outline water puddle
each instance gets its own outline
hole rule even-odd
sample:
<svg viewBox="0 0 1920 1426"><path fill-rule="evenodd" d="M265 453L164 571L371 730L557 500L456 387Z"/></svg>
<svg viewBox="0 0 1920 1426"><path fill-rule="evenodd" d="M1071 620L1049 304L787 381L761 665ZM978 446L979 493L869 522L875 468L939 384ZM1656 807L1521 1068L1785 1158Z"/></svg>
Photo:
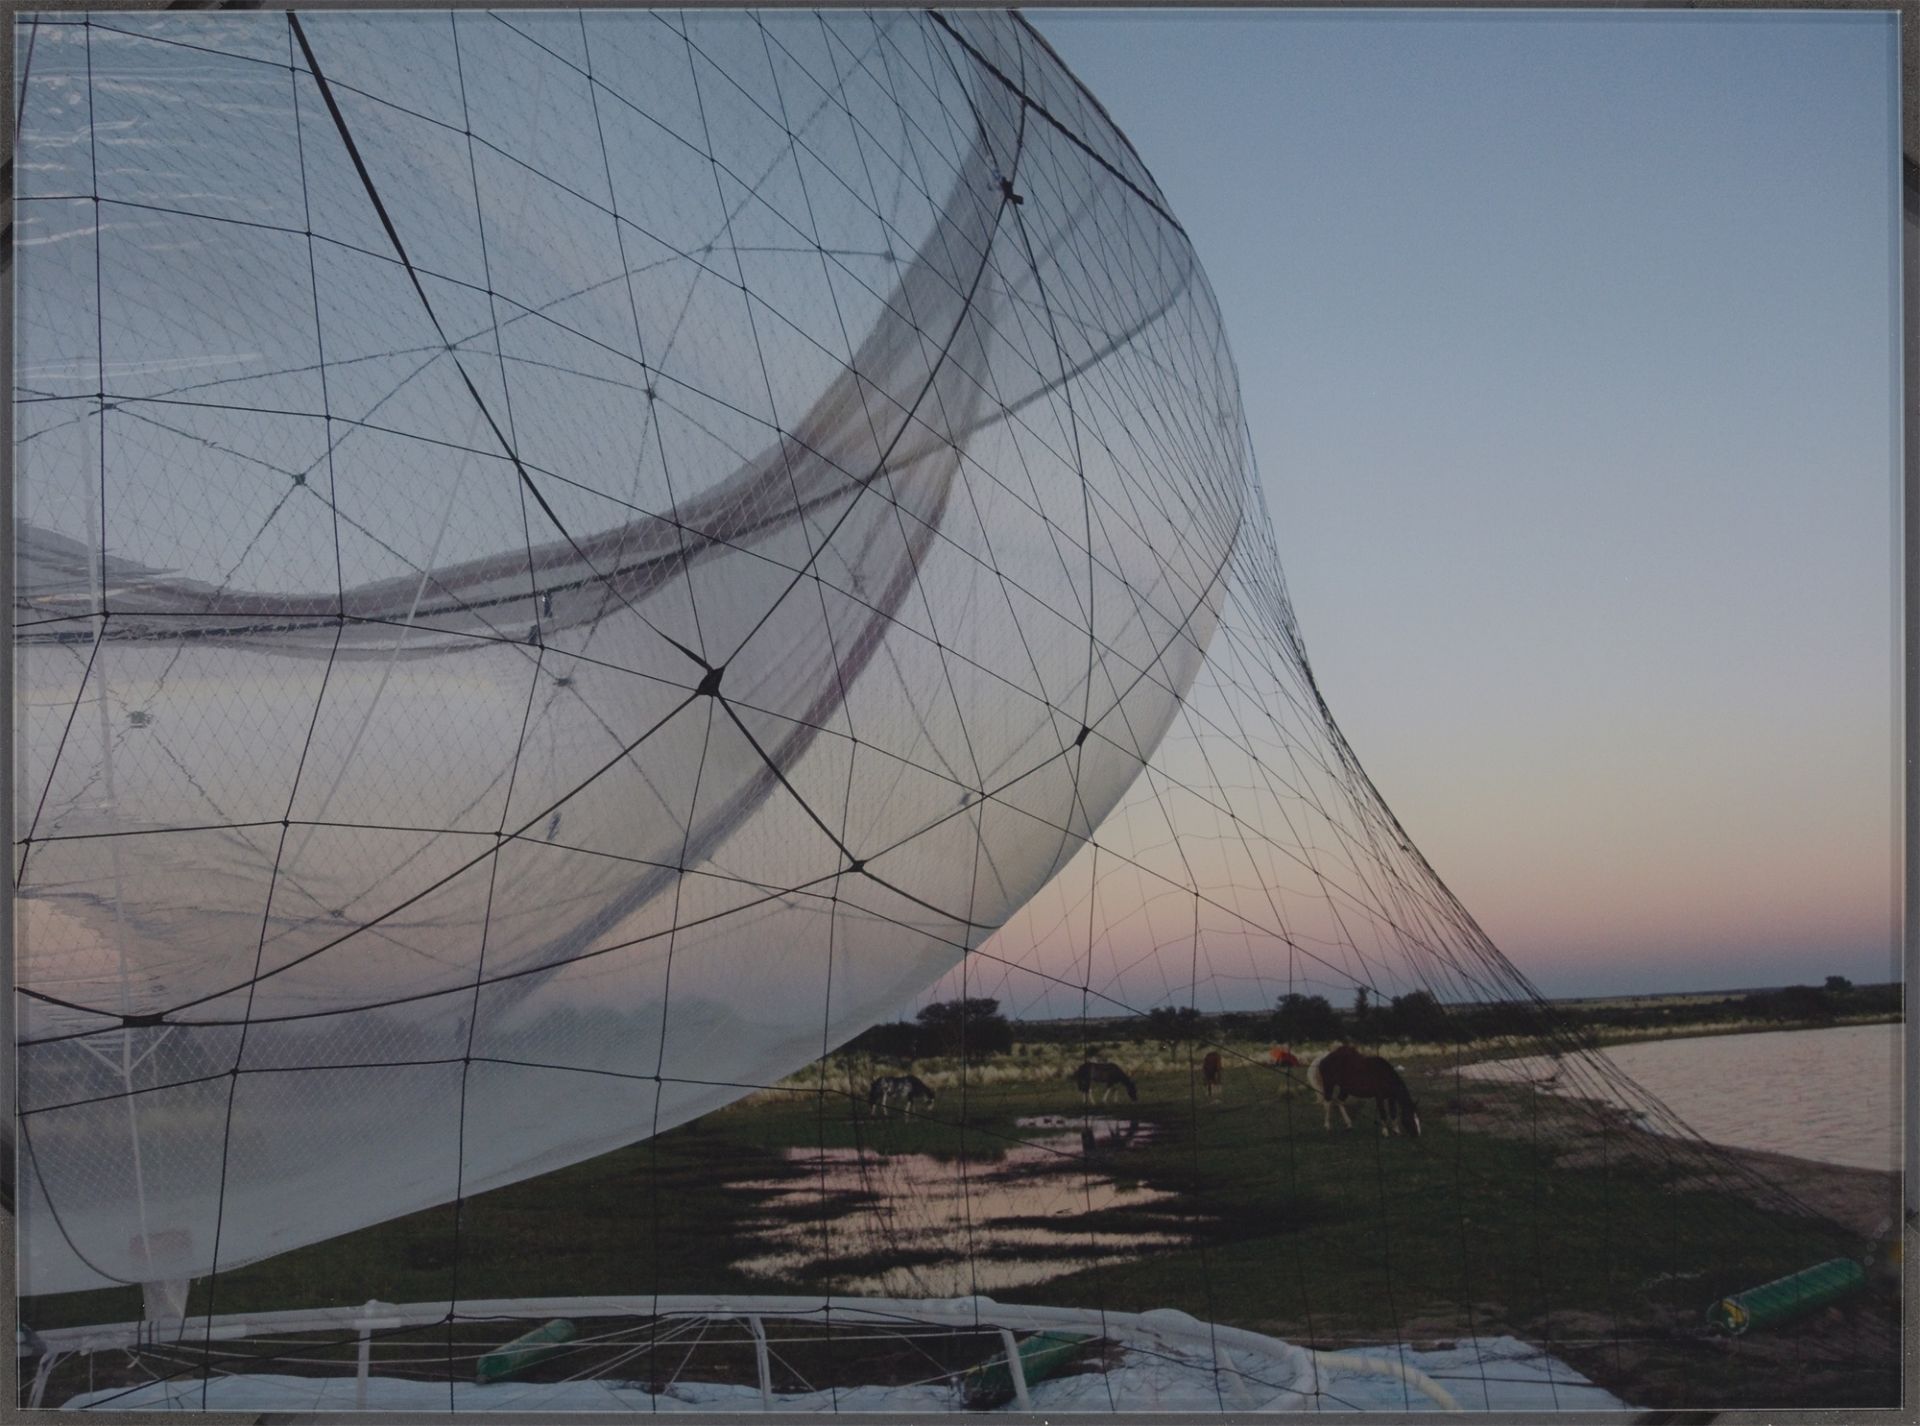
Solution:
<svg viewBox="0 0 1920 1426"><path fill-rule="evenodd" d="M762 1213L747 1225L754 1239L733 1266L751 1276L851 1294L905 1297L958 1297L1025 1286L1192 1242L1194 1222L1172 1193L1124 1179L1122 1153L1151 1141L1155 1127L1137 1121L1052 1115L1018 1120L1020 1128L1054 1132L1006 1145L1004 1152L985 1162L920 1153L885 1154L869 1148L787 1150L783 1156L802 1173L745 1185L766 1195Z"/></svg>

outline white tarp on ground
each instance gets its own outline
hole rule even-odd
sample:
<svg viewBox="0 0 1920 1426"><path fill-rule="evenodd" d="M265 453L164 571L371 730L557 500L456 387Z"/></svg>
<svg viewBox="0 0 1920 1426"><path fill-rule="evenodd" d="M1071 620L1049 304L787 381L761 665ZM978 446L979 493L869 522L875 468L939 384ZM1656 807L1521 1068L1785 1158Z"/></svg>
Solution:
<svg viewBox="0 0 1920 1426"><path fill-rule="evenodd" d="M391 1411L501 1411L756 1411L762 1406L757 1387L736 1384L678 1383L656 1397L640 1386L604 1380L452 1386L429 1382L376 1377L369 1381L363 1409ZM1626 1404L1567 1365L1514 1337L1464 1340L1447 1350L1422 1350L1386 1346L1364 1349L1354 1355L1392 1359L1435 1378L1469 1411L1625 1410ZM1210 1364L1199 1358L1128 1353L1118 1368L1036 1382L1031 1389L1032 1407L1039 1412L1218 1411L1223 1405ZM197 1379L85 1394L64 1403L68 1409L286 1411L355 1410L357 1382L351 1377L318 1378L281 1375L217 1377L206 1385ZM1336 1371L1322 1375L1318 1398L1256 1386L1254 1409L1348 1411L1432 1410L1434 1404L1396 1377ZM937 1413L958 1409L951 1386L902 1387L875 1386L774 1397L775 1410L798 1412Z"/></svg>

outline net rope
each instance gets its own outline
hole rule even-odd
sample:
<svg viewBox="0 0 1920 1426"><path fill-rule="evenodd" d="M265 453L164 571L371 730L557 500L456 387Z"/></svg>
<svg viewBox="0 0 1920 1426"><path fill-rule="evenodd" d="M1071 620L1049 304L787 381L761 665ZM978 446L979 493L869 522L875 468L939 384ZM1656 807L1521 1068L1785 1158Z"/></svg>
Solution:
<svg viewBox="0 0 1920 1426"><path fill-rule="evenodd" d="M638 1144L626 1201L648 1246L621 1289L655 1305L623 1351L655 1374L688 1273L826 1298L804 1382L855 1410L864 1339L842 1296L974 1299L1029 1294L1107 1315L1168 1307L1313 1343L1483 1337L1489 1318L1547 1347L1691 1341L1715 1265L1756 1259L1722 1205L1738 1199L1805 1254L1863 1246L1749 1161L1706 1144L1559 1013L1489 939L1402 830L1331 717L1293 617L1221 312L1185 232L1127 139L1034 29L1004 13L457 12L23 16L16 167L16 909L22 1294L32 1299L192 1280L202 1329L151 1380L195 1374L215 1407L215 1316L255 1300L250 1266L396 1222L433 1223L448 1410L474 1350L461 1302L492 1297L510 1254L497 1204ZM1365 1307L1313 1266L1311 1234L1334 1231L1306 1068L1269 1064L1256 1038L1330 1047L1299 1018L1340 1002L1350 1039L1405 1059L1429 1134L1381 1136L1344 1160L1375 1227L1350 1238ZM698 1150L703 1115L803 1105L805 1125L750 1188L766 1204L726 1244L689 1241L684 1195L716 1191ZM1569 1326L1549 1258L1568 1251L1550 1200L1593 1157L1606 1303ZM951 1053L874 1051L875 1026L956 995ZM1301 1387L1236 1371L1212 1335L1204 1407ZM1465 1043L1555 1075L1552 1094L1466 1077ZM1253 1306L1243 1242L1270 1240L1288 1298ZM1670 1287L1614 1280L1642 1260L1657 1201ZM881 1082L924 1072L942 1097L895 1114ZM1408 1238L1413 1175L1432 1171L1432 1234ZM1523 1172L1525 1227L1480 1213ZM1069 1073L1131 1058L1136 1072L1074 1089ZM1037 1038L1017 1053L993 1042L1002 1011ZM1130 1404L1102 1357L1100 1407ZM1493 1399L1486 1356L1457 1373Z"/></svg>

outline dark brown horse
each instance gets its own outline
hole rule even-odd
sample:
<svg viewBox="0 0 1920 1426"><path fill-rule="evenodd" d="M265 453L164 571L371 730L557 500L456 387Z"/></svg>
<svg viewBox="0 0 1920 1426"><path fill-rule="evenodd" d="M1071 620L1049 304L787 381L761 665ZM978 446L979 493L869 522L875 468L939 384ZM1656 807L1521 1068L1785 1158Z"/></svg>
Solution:
<svg viewBox="0 0 1920 1426"><path fill-rule="evenodd" d="M1103 1087L1102 1102L1106 1101L1116 1088L1124 1089L1130 1100L1138 1101L1137 1088L1133 1080L1118 1066L1109 1062L1089 1061L1080 1065L1069 1077L1077 1086L1087 1103L1091 1103L1091 1089L1096 1086Z"/></svg>
<svg viewBox="0 0 1920 1426"><path fill-rule="evenodd" d="M1411 1137L1418 1138L1421 1132L1417 1108L1404 1081L1384 1058L1361 1054L1354 1046L1344 1043L1315 1059L1308 1070L1308 1081L1322 1097L1326 1129L1331 1129L1331 1110L1337 1104L1349 1130L1354 1124L1344 1101L1349 1098L1374 1100L1383 1136L1403 1130Z"/></svg>
<svg viewBox="0 0 1920 1426"><path fill-rule="evenodd" d="M1203 1082L1210 1101L1221 1087L1223 1063L1221 1054L1216 1050L1208 1053L1202 1061L1201 1070Z"/></svg>

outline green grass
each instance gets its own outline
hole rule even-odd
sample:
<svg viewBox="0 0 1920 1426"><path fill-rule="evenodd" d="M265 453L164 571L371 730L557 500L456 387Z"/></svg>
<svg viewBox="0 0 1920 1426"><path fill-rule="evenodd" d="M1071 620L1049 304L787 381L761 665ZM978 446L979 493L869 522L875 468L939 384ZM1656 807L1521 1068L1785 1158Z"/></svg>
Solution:
<svg viewBox="0 0 1920 1426"><path fill-rule="evenodd" d="M1354 1111L1359 1130L1323 1132L1319 1102L1285 1076L1233 1062L1218 1105L1195 1093L1183 1052L1130 1059L1141 1071L1138 1105L1119 1099L1093 1112L1136 1117L1156 1130L1143 1145L1101 1155L1099 1172L1175 1195L1154 1214L1183 1221L1190 1243L1000 1294L1018 1300L1136 1311L1169 1306L1208 1319L1314 1343L1451 1339L1478 1330L1556 1344L1601 1380L1624 1360L1609 1339L1686 1336L1655 1361L1636 1347L1632 1381L1612 1381L1615 1391L1645 1401L1635 1382L1660 1380L1691 1404L1755 1386L1738 1353L1691 1342L1708 1302L1850 1248L1833 1227L1768 1212L1735 1195L1671 1182L1678 1170L1638 1163L1571 1169L1555 1161L1567 1146L1568 1106L1509 1086L1471 1084L1468 1107L1506 1106L1497 1133L1487 1114L1449 1115L1452 1075L1407 1061L1428 1133L1417 1143L1373 1133L1371 1107ZM650 1141L545 1176L280 1256L194 1285L189 1311L238 1312L321 1305L547 1295L821 1291L825 1282L747 1277L732 1266L772 1195L746 1184L800 1180L808 1171L782 1150L855 1146L986 1163L1035 1132L1015 1123L1024 1115L1077 1112L1080 1102L1055 1055L1011 1056L1023 1071L962 1080L956 1065L919 1068L941 1093L932 1113L877 1121L841 1094L817 1095L820 1069ZM136 1291L121 1290L29 1300L23 1317L36 1327L139 1317ZM829 1062L829 1085L864 1084L865 1065ZM1783 1404L1795 1381L1783 1376L1767 1402Z"/></svg>

